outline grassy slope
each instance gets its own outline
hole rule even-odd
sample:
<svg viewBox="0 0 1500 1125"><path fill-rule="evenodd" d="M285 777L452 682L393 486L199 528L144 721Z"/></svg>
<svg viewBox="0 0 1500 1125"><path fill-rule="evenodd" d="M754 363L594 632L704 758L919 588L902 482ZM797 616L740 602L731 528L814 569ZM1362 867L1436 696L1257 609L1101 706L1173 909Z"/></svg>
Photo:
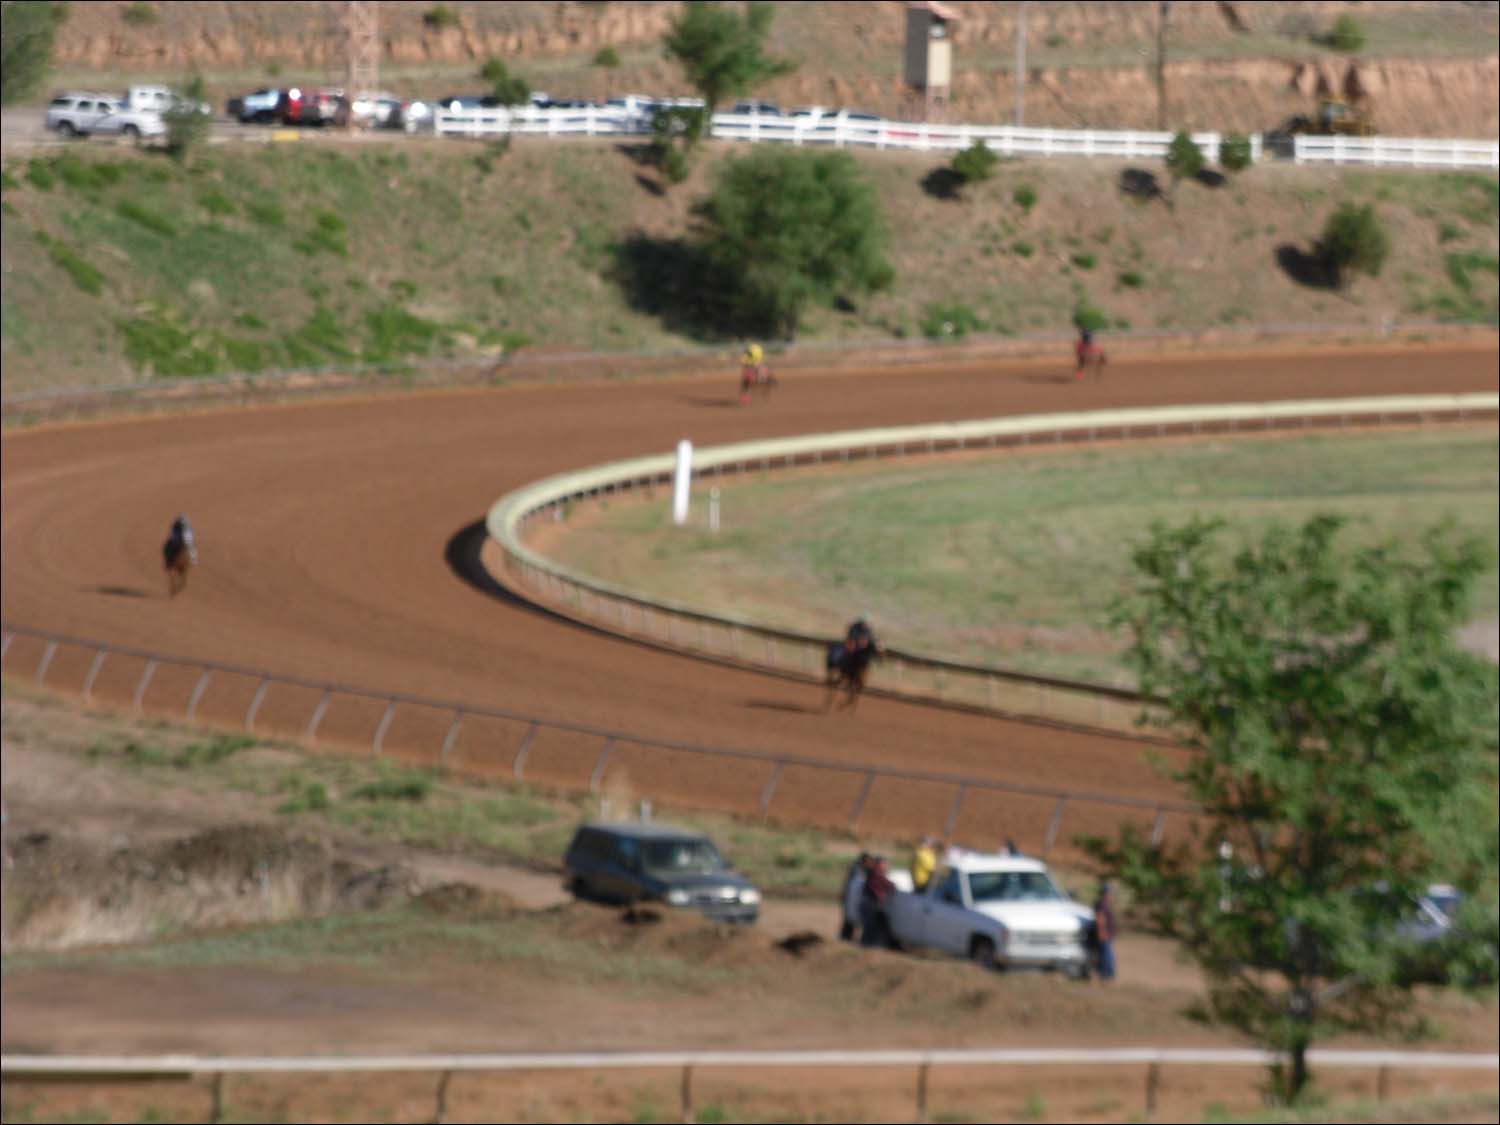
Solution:
<svg viewBox="0 0 1500 1125"><path fill-rule="evenodd" d="M1344 512L1356 521L1344 537L1349 545L1394 537L1409 539L1445 516L1489 544L1492 559L1499 543L1495 433L1486 429L1445 429L1401 435L1353 435L1032 453L996 459L840 470L835 476L801 474L725 485L721 534L677 532L662 505L613 506L560 538L551 552L563 562L618 584L709 607L725 607L785 627L837 634L853 611L871 611L887 640L906 648L1045 671L1119 678L1107 627L1111 601L1129 588L1131 546L1154 520L1178 522L1194 514L1226 518L1238 536L1256 534L1274 520L1297 521L1323 509ZM1497 595L1493 570L1475 589L1474 616L1493 620Z"/></svg>
<svg viewBox="0 0 1500 1125"><path fill-rule="evenodd" d="M518 142L509 153L463 142L405 141L356 147L305 144L208 149L186 170L157 156L95 147L7 162L3 206L3 382L7 394L46 386L125 382L148 372L187 373L395 360L408 355L489 353L526 342L610 350L651 349L682 341L679 332L646 311L650 296L613 281L611 245L633 231L663 240L680 236L717 163L735 155L731 146L711 147L689 183L664 195L619 144ZM806 336L871 338L920 334L933 305L967 305L982 332L1061 332L1081 299L1103 308L1119 328L1176 330L1255 322L1378 323L1383 315L1482 319L1496 316L1497 190L1492 176L1283 168L1255 169L1217 190L1185 184L1175 212L1121 195L1117 162L1009 163L963 202L936 200L920 187L936 156L869 152L856 156L892 218L896 287L850 311L817 310L807 319ZM1307 248L1341 199L1374 201L1392 235L1393 252L1382 276L1340 292L1301 286L1277 264L1279 247ZM1013 200L1023 183L1038 200L1028 212Z"/></svg>

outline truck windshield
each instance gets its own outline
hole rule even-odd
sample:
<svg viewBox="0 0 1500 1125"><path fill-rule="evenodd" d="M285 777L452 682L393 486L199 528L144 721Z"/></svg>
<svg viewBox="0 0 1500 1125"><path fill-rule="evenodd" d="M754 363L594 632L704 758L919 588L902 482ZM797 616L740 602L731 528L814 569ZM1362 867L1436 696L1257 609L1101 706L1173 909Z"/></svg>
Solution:
<svg viewBox="0 0 1500 1125"><path fill-rule="evenodd" d="M1050 901L1059 900L1063 897L1046 874L1039 872L982 872L969 874L971 896L976 903L987 902Z"/></svg>
<svg viewBox="0 0 1500 1125"><path fill-rule="evenodd" d="M687 870L710 871L721 869L725 863L711 842L704 839L685 838L650 841L644 844L644 867L656 870L679 871Z"/></svg>

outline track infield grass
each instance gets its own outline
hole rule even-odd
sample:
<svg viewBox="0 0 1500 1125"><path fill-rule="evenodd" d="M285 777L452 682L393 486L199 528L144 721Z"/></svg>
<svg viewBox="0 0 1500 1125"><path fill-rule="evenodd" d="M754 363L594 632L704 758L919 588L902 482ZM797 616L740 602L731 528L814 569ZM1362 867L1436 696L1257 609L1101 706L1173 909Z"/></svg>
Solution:
<svg viewBox="0 0 1500 1125"><path fill-rule="evenodd" d="M1500 543L1496 430L1492 427L1111 445L870 464L727 479L720 484L720 531L707 530L709 482L696 482L689 524L672 527L668 491L649 501L612 501L578 510L541 545L545 553L577 570L616 585L708 611L728 611L766 625L836 636L854 616L868 615L886 642L905 650L1021 669L1129 684L1118 637L1109 629L1110 605L1132 587L1132 550L1154 522L1180 523L1195 515L1226 519L1235 543L1245 542L1275 521L1297 523L1316 512L1334 511L1352 519L1342 538L1346 547L1391 538L1414 543L1426 529L1448 518L1489 545L1492 568L1475 590L1470 633L1481 639L1493 632L1497 609L1496 551Z"/></svg>

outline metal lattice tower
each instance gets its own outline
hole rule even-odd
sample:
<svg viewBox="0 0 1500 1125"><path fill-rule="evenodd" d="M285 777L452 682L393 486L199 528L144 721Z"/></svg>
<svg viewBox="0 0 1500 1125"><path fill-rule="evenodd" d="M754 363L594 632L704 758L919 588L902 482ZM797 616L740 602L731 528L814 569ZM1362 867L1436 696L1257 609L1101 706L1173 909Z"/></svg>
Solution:
<svg viewBox="0 0 1500 1125"><path fill-rule="evenodd" d="M348 0L345 20L348 42L347 60L346 95L351 99L360 93L377 91L379 84L381 46L379 35L379 0Z"/></svg>

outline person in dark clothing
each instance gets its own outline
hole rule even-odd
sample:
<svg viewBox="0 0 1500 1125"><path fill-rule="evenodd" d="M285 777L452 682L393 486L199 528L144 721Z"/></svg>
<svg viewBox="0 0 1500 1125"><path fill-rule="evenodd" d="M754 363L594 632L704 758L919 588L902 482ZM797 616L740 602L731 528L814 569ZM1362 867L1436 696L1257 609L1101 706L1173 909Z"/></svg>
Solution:
<svg viewBox="0 0 1500 1125"><path fill-rule="evenodd" d="M850 866L846 874L840 899L843 916L840 933L840 940L853 941L859 931L863 890L871 858L869 853L862 852Z"/></svg>
<svg viewBox="0 0 1500 1125"><path fill-rule="evenodd" d="M1117 973L1113 945L1117 932L1112 886L1107 882L1102 882L1094 907L1094 958L1096 971L1101 982L1111 982Z"/></svg>
<svg viewBox="0 0 1500 1125"><path fill-rule="evenodd" d="M888 927L881 913L895 891L894 885L890 879L888 861L883 857L875 857L867 874L861 901L861 926L860 945L868 947L889 947L890 941Z"/></svg>

